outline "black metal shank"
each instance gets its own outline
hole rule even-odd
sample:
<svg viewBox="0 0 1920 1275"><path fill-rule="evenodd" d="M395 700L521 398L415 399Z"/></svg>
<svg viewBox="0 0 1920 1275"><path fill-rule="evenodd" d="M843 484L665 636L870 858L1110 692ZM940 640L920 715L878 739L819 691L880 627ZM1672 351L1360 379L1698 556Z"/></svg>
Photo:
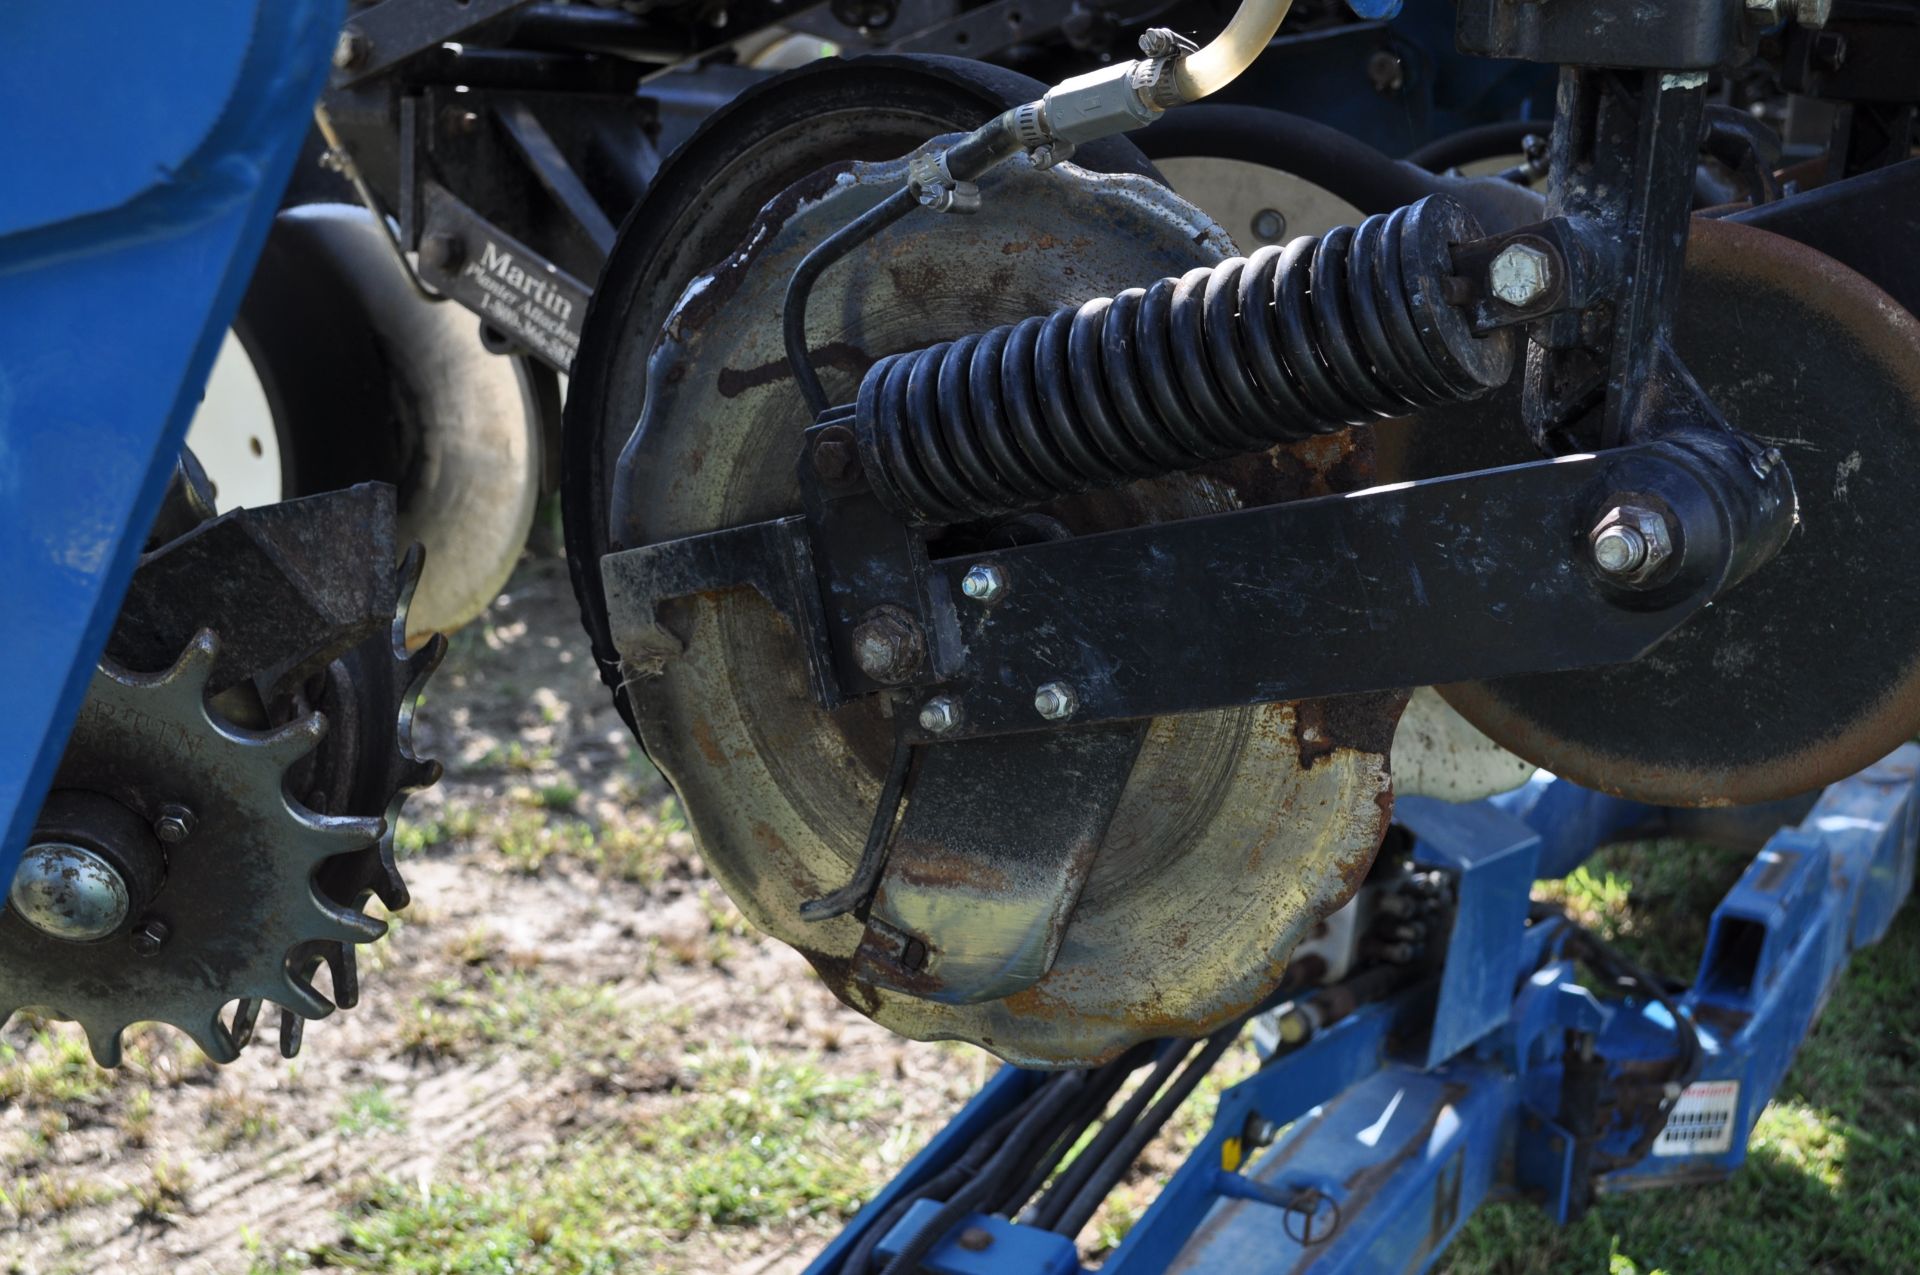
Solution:
<svg viewBox="0 0 1920 1275"><path fill-rule="evenodd" d="M928 569L928 630L958 636L959 666L943 677L930 665L909 684L938 689L961 704L960 722L935 732L906 727L911 738L947 740L1366 691L1612 664L1635 659L1776 551L1792 526L1795 500L1787 470L1735 433L1689 429L1653 444L936 561ZM659 649L657 605L671 597L753 586L789 617L821 676L852 668L843 644L827 656L819 586L806 569L804 519L788 519L613 554L602 564L621 650ZM1672 556L1655 581L1632 591L1610 584L1589 567L1585 537L1600 513L1623 500L1664 510L1676 529ZM1000 568L1007 586L992 602L975 602L960 589L967 570L984 562ZM1078 706L1066 717L1045 720L1035 708L1036 688L1055 681L1070 687Z"/></svg>

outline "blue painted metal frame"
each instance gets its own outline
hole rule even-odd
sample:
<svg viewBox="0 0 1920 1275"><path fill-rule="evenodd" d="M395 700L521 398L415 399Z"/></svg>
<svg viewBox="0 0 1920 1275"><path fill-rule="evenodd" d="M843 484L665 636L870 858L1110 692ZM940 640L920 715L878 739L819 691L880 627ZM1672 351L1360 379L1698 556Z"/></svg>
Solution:
<svg viewBox="0 0 1920 1275"><path fill-rule="evenodd" d="M0 882L11 880L223 335L239 303L302 139L344 9L343 0L199 0L183 5L137 0L15 0L6 7L0 57L0 280L0 578L7 584L11 611L0 638L0 755L10 759L0 775Z"/></svg>
<svg viewBox="0 0 1920 1275"><path fill-rule="evenodd" d="M1426 1270L1481 1203L1503 1197L1529 1197L1563 1223L1583 1198L1574 1135L1559 1119L1568 1034L1587 1034L1606 1063L1600 1106L1614 1113L1593 1140L1600 1157L1624 1154L1644 1131L1619 1112L1646 1109L1626 1099L1658 1086L1677 1050L1674 1021L1658 1003L1597 997L1578 982L1564 921L1527 921L1528 888L1537 869L1561 875L1618 833L1674 823L1662 813L1544 778L1512 794L1470 806L1403 800L1397 818L1415 834L1415 859L1455 874L1457 911L1440 977L1338 1020L1221 1096L1210 1132L1101 1269L1108 1275L1225 1270L1359 1272ZM1920 812L1920 748L1909 744L1872 768L1827 789L1796 826L1779 826L1714 914L1700 972L1679 1007L1698 1027L1705 1063L1653 1155L1602 1174L1593 1185L1605 1192L1726 1176L1744 1162L1747 1136L1854 950L1881 938L1912 886ZM960 1222L922 1263L941 1275L1079 1275L1071 1239L977 1214ZM808 1270L825 1275L902 1192L936 1174L1038 1082L1038 1075L1007 1067ZM1256 1115L1287 1132L1252 1164L1242 1164L1241 1136ZM878 1244L881 1254L896 1253L929 1219L935 1206L918 1203ZM1716 822L1738 844L1749 844L1756 815L1746 812ZM1328 1235L1303 1238L1300 1212L1284 1206L1308 1198ZM970 1250L955 1240L969 1226L981 1230Z"/></svg>

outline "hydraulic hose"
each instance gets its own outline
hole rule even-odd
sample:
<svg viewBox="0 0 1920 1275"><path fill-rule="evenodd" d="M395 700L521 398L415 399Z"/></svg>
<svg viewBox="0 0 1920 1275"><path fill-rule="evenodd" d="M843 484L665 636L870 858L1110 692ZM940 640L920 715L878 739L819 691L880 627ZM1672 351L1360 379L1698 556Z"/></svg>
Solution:
<svg viewBox="0 0 1920 1275"><path fill-rule="evenodd" d="M1226 26L1211 42L1180 60L1175 69L1176 85L1181 101L1193 102L1219 91L1246 70L1271 41L1290 8L1291 0L1244 0Z"/></svg>

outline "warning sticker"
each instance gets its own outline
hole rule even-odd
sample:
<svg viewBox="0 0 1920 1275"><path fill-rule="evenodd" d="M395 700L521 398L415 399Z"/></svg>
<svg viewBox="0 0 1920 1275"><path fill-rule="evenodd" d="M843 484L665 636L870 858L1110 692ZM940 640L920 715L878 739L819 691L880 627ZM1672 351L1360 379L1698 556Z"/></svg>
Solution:
<svg viewBox="0 0 1920 1275"><path fill-rule="evenodd" d="M1704 1081L1689 1085L1676 1103L1665 1127L1653 1144L1652 1154L1656 1156L1694 1156L1719 1154L1729 1150L1738 1106L1740 1085L1738 1081Z"/></svg>

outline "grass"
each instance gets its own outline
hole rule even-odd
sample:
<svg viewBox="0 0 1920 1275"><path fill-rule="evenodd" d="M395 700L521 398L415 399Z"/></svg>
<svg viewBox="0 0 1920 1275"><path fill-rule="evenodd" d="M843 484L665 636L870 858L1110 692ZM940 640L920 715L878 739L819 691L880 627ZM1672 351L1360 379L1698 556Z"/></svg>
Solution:
<svg viewBox="0 0 1920 1275"><path fill-rule="evenodd" d="M241 1091L222 1088L209 1096L203 1112L207 1143L212 1150L222 1151L261 1140L278 1127L277 1120L266 1103Z"/></svg>
<svg viewBox="0 0 1920 1275"><path fill-rule="evenodd" d="M34 1221L57 1217L75 1210L107 1202L118 1194L117 1189L91 1175L82 1175L56 1170L10 1178L0 1182L0 1209L20 1221Z"/></svg>
<svg viewBox="0 0 1920 1275"><path fill-rule="evenodd" d="M578 1060L586 1052L618 1051L630 1025L608 989L551 984L525 969L497 969L481 966L436 981L405 1011L400 1032L400 1050L417 1061L433 1062L472 1057L506 1046L535 1053L557 1066Z"/></svg>
<svg viewBox="0 0 1920 1275"><path fill-rule="evenodd" d="M74 1030L58 1031L43 1026L34 1032L26 1045L0 1043L0 1103L17 1103L26 1108L76 1105L100 1100L113 1086L113 1075L94 1065L83 1035Z"/></svg>
<svg viewBox="0 0 1920 1275"><path fill-rule="evenodd" d="M405 1120L399 1113L384 1088L375 1086L349 1093L335 1124L341 1133L352 1136L378 1131L396 1131L405 1127Z"/></svg>
<svg viewBox="0 0 1920 1275"><path fill-rule="evenodd" d="M869 1085L742 1045L695 1052L683 1064L687 1092L672 1104L566 1142L566 1150L533 1162L508 1157L485 1163L480 1185L389 1180L378 1184L347 1216L341 1241L273 1256L254 1265L255 1275L324 1269L402 1275L552 1275L631 1270L637 1256L668 1251L695 1237L848 1217L877 1183L882 1170L864 1155L886 1131L876 1126L883 1100Z"/></svg>
<svg viewBox="0 0 1920 1275"><path fill-rule="evenodd" d="M133 1185L132 1194L137 1206L135 1220L152 1225L166 1225L172 1222L185 1205L193 1183L193 1172L184 1162L161 1160L151 1165L146 1179Z"/></svg>
<svg viewBox="0 0 1920 1275"><path fill-rule="evenodd" d="M420 820L403 817L394 840L401 858L420 855L443 845L464 843L495 852L507 868L535 876L553 865L564 864L608 879L652 886L660 883L684 859L685 823L671 797L645 808L631 809L620 806L602 818L579 813L584 793L574 782L564 779L511 790L513 804L500 813L485 813L466 806L450 806L439 814Z"/></svg>

